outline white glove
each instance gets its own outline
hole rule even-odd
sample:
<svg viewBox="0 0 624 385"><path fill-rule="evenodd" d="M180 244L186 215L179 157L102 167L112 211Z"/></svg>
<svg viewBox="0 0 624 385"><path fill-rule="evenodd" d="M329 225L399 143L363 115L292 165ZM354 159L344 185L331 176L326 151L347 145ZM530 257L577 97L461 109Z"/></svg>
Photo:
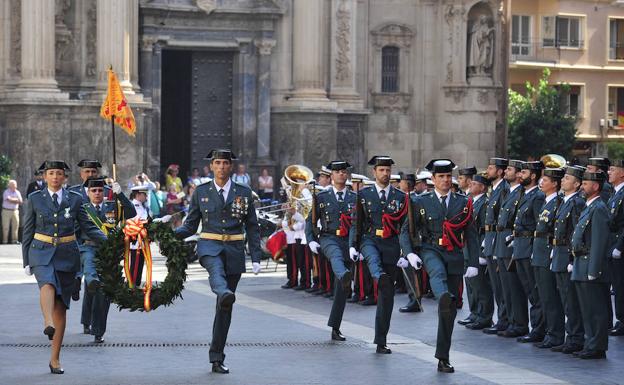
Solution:
<svg viewBox="0 0 624 385"><path fill-rule="evenodd" d="M360 255L357 250L353 247L350 247L349 251L350 259L355 262L355 261L359 260L359 255Z"/></svg>
<svg viewBox="0 0 624 385"><path fill-rule="evenodd" d="M319 243L316 242L316 241L312 241L308 243L308 245L310 249L314 254L318 254L318 250L320 247Z"/></svg>
<svg viewBox="0 0 624 385"><path fill-rule="evenodd" d="M256 275L261 271L261 267L260 263L256 262L253 262L252 265L252 270L255 275Z"/></svg>
<svg viewBox="0 0 624 385"><path fill-rule="evenodd" d="M31 269L29 265L27 265L24 269L24 271L27 276L31 276L33 273L32 274Z"/></svg>
<svg viewBox="0 0 624 385"><path fill-rule="evenodd" d="M162 222L163 223L167 223L171 220L172 216L170 215L165 215L165 216L158 218L154 219L153 222L158 223Z"/></svg>
<svg viewBox="0 0 624 385"><path fill-rule="evenodd" d="M359 253L358 256L359 256L358 260L361 261L365 260L364 259L364 258L363 254Z"/></svg>
<svg viewBox="0 0 624 385"><path fill-rule="evenodd" d="M479 265L483 266L487 265L487 259L482 257L479 257Z"/></svg>
<svg viewBox="0 0 624 385"><path fill-rule="evenodd" d="M612 253L612 257L615 259L620 259L622 256L621 251L619 249L615 248L614 249Z"/></svg>
<svg viewBox="0 0 624 385"><path fill-rule="evenodd" d="M397 263L397 266L403 269L407 268L409 265L409 264L408 260L403 257L399 258L399 259Z"/></svg>
<svg viewBox="0 0 624 385"><path fill-rule="evenodd" d="M512 239L511 243L509 243L508 247L510 247L510 248L514 246L514 242Z"/></svg>
<svg viewBox="0 0 624 385"><path fill-rule="evenodd" d="M465 274L464 273L464 278L469 278L476 277L478 274L478 268L474 267L468 267Z"/></svg>
<svg viewBox="0 0 624 385"><path fill-rule="evenodd" d="M282 220L282 228L286 231L290 231L289 224L288 226L288 221L284 220L283 222Z"/></svg>
<svg viewBox="0 0 624 385"><path fill-rule="evenodd" d="M119 183L117 182L113 182L112 187L112 189L113 193L118 194L122 193L121 192L121 187Z"/></svg>
<svg viewBox="0 0 624 385"><path fill-rule="evenodd" d="M422 261L418 255L414 253L409 253L407 256L407 258L410 264L417 270L421 269L422 267Z"/></svg>
<svg viewBox="0 0 624 385"><path fill-rule="evenodd" d="M485 248L485 240L483 240L481 244L481 248Z"/></svg>
<svg viewBox="0 0 624 385"><path fill-rule="evenodd" d="M550 259L553 259L554 253L554 249L552 249L550 255Z"/></svg>
<svg viewBox="0 0 624 385"><path fill-rule="evenodd" d="M505 241L508 242L514 237L511 235L509 235L505 237Z"/></svg>
<svg viewBox="0 0 624 385"><path fill-rule="evenodd" d="M591 280L589 281L594 280L596 280L594 279L598 278L591 275L588 275L588 280Z"/></svg>
<svg viewBox="0 0 624 385"><path fill-rule="evenodd" d="M567 267L567 271L568 273L572 273L573 269L573 265L572 264L568 264Z"/></svg>

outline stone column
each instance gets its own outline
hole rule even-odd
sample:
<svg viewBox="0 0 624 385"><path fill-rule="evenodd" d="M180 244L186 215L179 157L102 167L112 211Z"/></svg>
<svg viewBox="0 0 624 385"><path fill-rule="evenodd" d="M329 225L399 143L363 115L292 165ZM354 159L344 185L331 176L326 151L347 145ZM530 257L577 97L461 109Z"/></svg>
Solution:
<svg viewBox="0 0 624 385"><path fill-rule="evenodd" d="M102 91L107 88L107 69L112 65L125 94L133 94L139 90L138 83L138 0L97 0L97 67L98 81L95 88Z"/></svg>
<svg viewBox="0 0 624 385"><path fill-rule="evenodd" d="M21 5L21 78L18 92L23 93L23 97L44 98L48 97L55 98L64 98L68 95L60 93L55 78L55 2L47 0L22 0Z"/></svg>
<svg viewBox="0 0 624 385"><path fill-rule="evenodd" d="M255 40L255 45L257 49L258 57L257 88L258 95L257 120L257 158L270 158L270 125L271 103L271 52L277 41L270 39Z"/></svg>
<svg viewBox="0 0 624 385"><path fill-rule="evenodd" d="M294 92L289 101L303 107L323 107L330 103L327 97L323 58L323 46L326 34L323 28L324 6L324 0L294 0L293 19L293 78Z"/></svg>
<svg viewBox="0 0 624 385"><path fill-rule="evenodd" d="M330 98L338 102L338 107L353 109L360 109L364 108L363 101L356 90L355 77L356 53L356 41L355 36L356 30L356 0L332 0L331 10L331 69Z"/></svg>
<svg viewBox="0 0 624 385"><path fill-rule="evenodd" d="M153 57L155 54L155 48L156 38L152 36L144 36L141 41L140 58L140 65L141 69L139 79L139 84L144 96L151 97L153 88L152 81Z"/></svg>

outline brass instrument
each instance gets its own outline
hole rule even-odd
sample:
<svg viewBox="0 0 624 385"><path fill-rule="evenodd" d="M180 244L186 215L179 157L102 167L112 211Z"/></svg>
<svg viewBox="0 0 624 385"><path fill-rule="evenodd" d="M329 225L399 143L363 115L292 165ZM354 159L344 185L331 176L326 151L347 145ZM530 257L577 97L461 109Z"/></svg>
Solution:
<svg viewBox="0 0 624 385"><path fill-rule="evenodd" d="M293 208L305 218L307 218L311 211L312 207L312 197L308 188L309 184L314 181L314 174L310 169L302 165L289 165L285 170L283 178L281 180L282 185L288 197L288 203L289 207ZM289 211L286 211L285 217L288 221L291 228L292 228L292 216Z"/></svg>
<svg viewBox="0 0 624 385"><path fill-rule="evenodd" d="M557 154L546 154L540 158L540 160L544 165L544 167L549 168L560 168L565 167L567 163L566 159L562 156Z"/></svg>

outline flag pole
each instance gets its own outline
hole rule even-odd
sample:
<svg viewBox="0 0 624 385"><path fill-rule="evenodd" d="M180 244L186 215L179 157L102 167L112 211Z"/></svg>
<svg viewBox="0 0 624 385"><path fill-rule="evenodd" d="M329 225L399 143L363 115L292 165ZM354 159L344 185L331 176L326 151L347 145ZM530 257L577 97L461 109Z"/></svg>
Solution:
<svg viewBox="0 0 624 385"><path fill-rule="evenodd" d="M116 168L116 146L114 122L115 122L115 115L112 115L111 118L112 141L113 161L112 167L113 179L115 181L117 181Z"/></svg>

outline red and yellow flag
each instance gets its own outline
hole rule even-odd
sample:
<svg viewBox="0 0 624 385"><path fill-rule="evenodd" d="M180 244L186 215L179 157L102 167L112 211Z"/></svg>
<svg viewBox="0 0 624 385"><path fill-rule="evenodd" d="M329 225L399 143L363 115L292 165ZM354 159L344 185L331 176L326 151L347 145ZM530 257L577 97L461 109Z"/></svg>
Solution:
<svg viewBox="0 0 624 385"><path fill-rule="evenodd" d="M130 107L127 103L126 99L116 75L111 68L108 71L108 88L106 98L101 106L100 115L103 118L109 121L114 117L114 123L120 127L131 136L135 137L136 128L136 124L134 116Z"/></svg>

